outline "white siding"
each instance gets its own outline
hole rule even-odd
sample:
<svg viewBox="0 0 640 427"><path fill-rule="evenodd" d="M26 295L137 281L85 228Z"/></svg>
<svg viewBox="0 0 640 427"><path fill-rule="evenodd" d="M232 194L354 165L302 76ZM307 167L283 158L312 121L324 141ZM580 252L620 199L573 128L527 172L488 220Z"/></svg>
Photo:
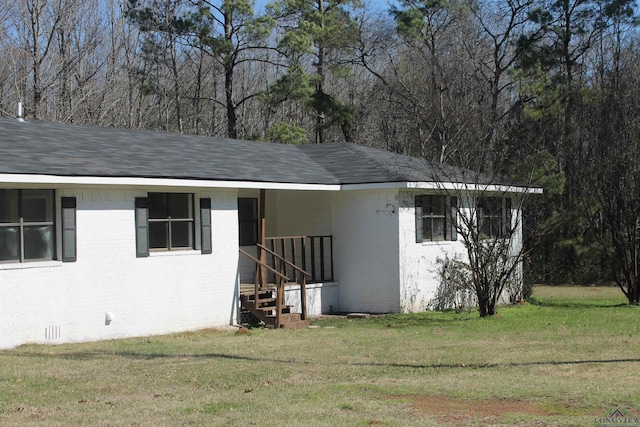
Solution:
<svg viewBox="0 0 640 427"><path fill-rule="evenodd" d="M399 277L398 204L397 198L398 190L355 190L341 192L333 195L333 237L335 278L339 284L339 309L343 311L398 312L400 308Z"/></svg>
<svg viewBox="0 0 640 427"><path fill-rule="evenodd" d="M69 189L57 190L58 208L61 195L77 197L77 263L54 262L14 264L0 264L0 348L9 348L25 343L57 343L85 341L164 333L231 324L236 316L236 282L238 253L236 191L195 192L195 199L211 196L213 255L202 255L198 250L166 253L153 253L147 258L135 258L134 198L146 195L146 190ZM113 313L113 322L105 324L105 313ZM60 235L59 211L56 234Z"/></svg>

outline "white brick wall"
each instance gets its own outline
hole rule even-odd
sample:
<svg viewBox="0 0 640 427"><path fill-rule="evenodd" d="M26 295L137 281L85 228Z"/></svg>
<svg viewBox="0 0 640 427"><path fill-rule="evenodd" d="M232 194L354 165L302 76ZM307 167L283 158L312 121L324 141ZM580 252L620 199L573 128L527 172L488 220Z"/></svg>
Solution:
<svg viewBox="0 0 640 427"><path fill-rule="evenodd" d="M195 193L195 199L211 196L213 255L203 255L197 250L184 252L154 253L148 258L135 258L134 198L146 195L146 190L107 190L66 188L56 191L58 207L61 196L75 196L77 200L77 263L54 262L14 264L0 264L0 348L9 348L25 343L63 343L155 334L231 324L236 317L237 227L237 204L235 191L182 191ZM114 319L109 326L104 324L106 312L113 313ZM59 212L56 232L60 236Z"/></svg>
<svg viewBox="0 0 640 427"><path fill-rule="evenodd" d="M153 253L147 258L135 258L134 199L147 194L147 189L107 189L65 188L57 190L57 236L61 235L60 196L77 197L77 262L67 263L56 261L16 264L0 264L0 348L9 348L26 343L63 343L157 334L231 324L237 319L237 273L252 268L238 261L237 197L258 197L258 191L182 189L178 191L194 193L196 202L202 197L212 198L212 230L213 254L203 256L199 250L166 253ZM437 286L437 258L445 255L464 254L463 242L415 243L414 192L393 190L360 190L335 192L291 191L267 191L268 236L333 234L334 282L309 289L309 314L313 315L330 310L380 312L417 311L425 309ZM110 325L105 325L105 313L112 313L114 318ZM296 292L288 292L288 298L295 305ZM199 216L196 208L196 230L199 230ZM514 209L513 219L520 218L519 212Z"/></svg>
<svg viewBox="0 0 640 427"><path fill-rule="evenodd" d="M429 302L435 295L438 284L438 266L437 259L447 256L453 258L456 254L466 260L466 253L460 238L456 241L448 241L416 243L415 218L415 203L414 198L416 194L423 194L420 192L401 191L398 198L399 202L400 256L400 280L401 312L417 312L426 310Z"/></svg>
<svg viewBox="0 0 640 427"><path fill-rule="evenodd" d="M415 228L415 195L425 193L420 191L402 191L398 194L400 238L400 287L401 311L406 312L424 311L434 296L438 286L438 272L439 266L436 259L447 257L452 258L457 255L463 261L468 259L466 250L460 235L456 241L449 241L416 243ZM519 251L522 244L521 213L515 206L512 210L512 217L515 225L517 220L518 228L512 242L514 251ZM471 200L459 200L460 214L469 216L474 211L470 206ZM509 302L504 292L502 302ZM520 267L519 272L521 278L521 273Z"/></svg>
<svg viewBox="0 0 640 427"><path fill-rule="evenodd" d="M307 316L317 316L325 313L329 313L338 309L338 296L339 284L334 282L311 284L306 286ZM295 285L285 287L285 304L293 306L292 312L301 312L300 286Z"/></svg>
<svg viewBox="0 0 640 427"><path fill-rule="evenodd" d="M396 312L400 309L399 274L398 208L396 197L398 190L365 190L360 191L346 191L333 194L333 237L335 277L339 284L339 311Z"/></svg>

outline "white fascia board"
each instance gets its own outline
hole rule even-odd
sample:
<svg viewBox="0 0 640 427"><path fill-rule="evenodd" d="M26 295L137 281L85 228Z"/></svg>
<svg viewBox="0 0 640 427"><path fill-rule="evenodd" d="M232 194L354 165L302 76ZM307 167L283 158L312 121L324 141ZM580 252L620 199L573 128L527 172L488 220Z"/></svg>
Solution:
<svg viewBox="0 0 640 427"><path fill-rule="evenodd" d="M384 182L382 183L376 183L354 184L345 184L341 185L341 190L349 191L354 190L365 190L388 189L402 189L407 188L407 182Z"/></svg>
<svg viewBox="0 0 640 427"><path fill-rule="evenodd" d="M482 192L507 193L516 193L539 194L543 194L543 189L536 187L527 187L503 185L491 184L472 184L441 182L388 182L386 183L354 184L342 185L342 190L364 190L387 189L416 189L440 191L459 191Z"/></svg>
<svg viewBox="0 0 640 427"><path fill-rule="evenodd" d="M441 183L427 182L408 182L406 188L450 191L477 192L502 193L516 193L539 194L543 194L543 189L538 187L526 187L509 185L491 184L458 183L453 183L445 182Z"/></svg>
<svg viewBox="0 0 640 427"><path fill-rule="evenodd" d="M52 186L110 186L145 187L201 188L263 189L302 190L331 191L340 191L340 185L281 183L242 181L220 181L185 179L149 178L121 177L99 177L40 175L22 174L0 174L0 186L8 186L5 184L28 186L32 187L45 185Z"/></svg>

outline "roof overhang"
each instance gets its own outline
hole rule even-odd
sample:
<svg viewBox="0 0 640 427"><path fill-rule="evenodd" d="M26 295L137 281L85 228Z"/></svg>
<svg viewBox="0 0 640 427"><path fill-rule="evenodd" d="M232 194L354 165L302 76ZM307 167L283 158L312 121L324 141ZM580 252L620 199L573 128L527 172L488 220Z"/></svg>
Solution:
<svg viewBox="0 0 640 427"><path fill-rule="evenodd" d="M387 189L415 189L441 191L471 192L508 193L542 194L544 189L537 187L533 187L497 184L456 183L440 182L386 182L384 183L348 184L341 187L342 190L364 190Z"/></svg>
<svg viewBox="0 0 640 427"><path fill-rule="evenodd" d="M148 187L234 189L304 190L309 191L341 191L400 189L415 189L439 191L509 193L543 194L543 189L538 187L532 187L492 184L480 184L436 182L393 182L346 184L341 185L337 184L291 183L270 182L209 180L166 178L130 177L61 176L53 175L22 174L0 174L0 186L13 185L19 185L27 187L42 186L56 186L65 185L91 187L113 186L118 187Z"/></svg>
<svg viewBox="0 0 640 427"><path fill-rule="evenodd" d="M13 185L19 185L27 187L40 186L67 186L100 187L104 186L127 187L155 187L219 189L269 189L292 190L331 191L340 191L340 185L310 184L243 181L229 181L186 179L166 178L124 177L67 176L24 174L0 174L0 186Z"/></svg>

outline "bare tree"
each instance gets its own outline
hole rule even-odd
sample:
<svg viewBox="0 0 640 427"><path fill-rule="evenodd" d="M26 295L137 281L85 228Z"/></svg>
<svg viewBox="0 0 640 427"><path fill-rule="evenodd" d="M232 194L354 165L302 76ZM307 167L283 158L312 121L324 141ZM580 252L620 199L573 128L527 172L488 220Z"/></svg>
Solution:
<svg viewBox="0 0 640 427"><path fill-rule="evenodd" d="M585 159L580 196L581 206L589 221L590 229L598 243L603 267L608 269L608 276L621 289L630 304L640 304L640 146L637 136L640 126L639 114L640 108L637 74L640 68L640 61L634 44L623 44L623 35L633 31L633 11L630 7L626 9L610 9L614 12L609 15L609 25L601 35L600 48L595 56L595 67L599 72L595 73L592 81L593 89L599 95L584 108L588 120L582 124L585 137Z"/></svg>
<svg viewBox="0 0 640 427"><path fill-rule="evenodd" d="M52 83L51 74L47 74L48 79L45 79L45 67L51 65L47 61L54 43L56 32L63 17L63 0L50 1L40 0L26 0L17 4L12 24L9 32L14 38L14 45L20 49L12 59L15 65L14 74L17 86L25 96L29 86L31 99L25 100L28 114L36 120L44 114L42 110L46 90ZM28 61L28 65L22 63L23 59ZM20 53L24 53L24 57L20 57Z"/></svg>

